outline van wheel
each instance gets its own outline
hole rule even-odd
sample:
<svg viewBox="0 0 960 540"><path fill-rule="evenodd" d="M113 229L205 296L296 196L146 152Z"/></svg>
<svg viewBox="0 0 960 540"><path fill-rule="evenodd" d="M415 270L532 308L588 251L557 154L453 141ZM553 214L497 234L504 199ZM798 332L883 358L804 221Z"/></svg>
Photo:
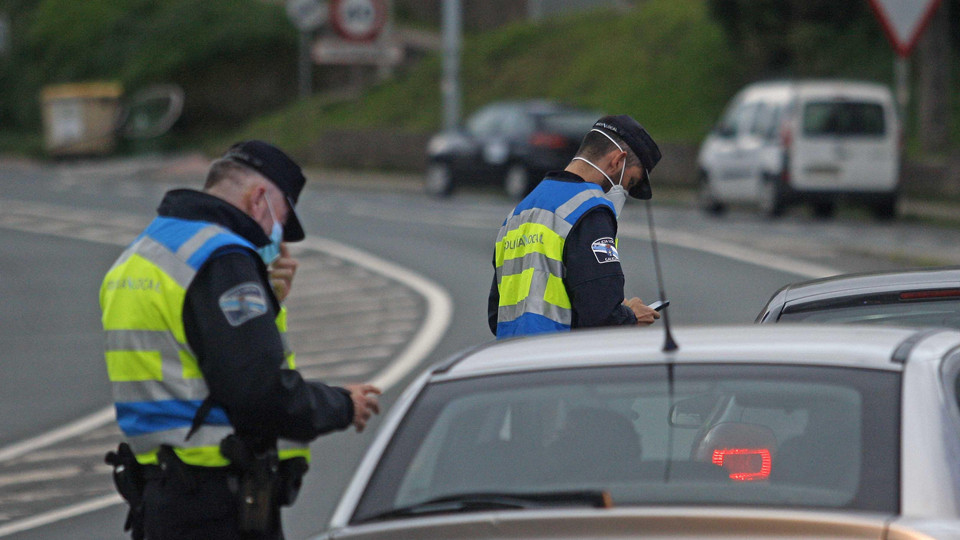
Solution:
<svg viewBox="0 0 960 540"><path fill-rule="evenodd" d="M519 200L526 196L530 190L530 175L526 168L520 164L512 164L505 174L503 184L505 192L510 199L515 200Z"/></svg>
<svg viewBox="0 0 960 540"><path fill-rule="evenodd" d="M877 220L886 221L893 220L896 216L896 204L897 200L896 196L890 196L877 203L875 203L871 209L873 215Z"/></svg>
<svg viewBox="0 0 960 540"><path fill-rule="evenodd" d="M835 203L831 201L821 201L813 203L813 213L816 218L825 219L831 218L835 215L836 209Z"/></svg>
<svg viewBox="0 0 960 540"><path fill-rule="evenodd" d="M705 213L715 216L722 216L726 211L726 205L718 201L713 195L710 189L709 182L709 178L705 171L701 171L698 180L697 204L699 209Z"/></svg>
<svg viewBox="0 0 960 540"><path fill-rule="evenodd" d="M427 194L435 197L442 198L448 197L452 194L454 186L454 181L451 168L448 164L440 162L433 162L428 165L425 177L424 187Z"/></svg>
<svg viewBox="0 0 960 540"><path fill-rule="evenodd" d="M761 183L758 201L758 205L761 213L765 216L771 218L777 218L782 216L785 210L785 203L779 179L773 176L765 176Z"/></svg>

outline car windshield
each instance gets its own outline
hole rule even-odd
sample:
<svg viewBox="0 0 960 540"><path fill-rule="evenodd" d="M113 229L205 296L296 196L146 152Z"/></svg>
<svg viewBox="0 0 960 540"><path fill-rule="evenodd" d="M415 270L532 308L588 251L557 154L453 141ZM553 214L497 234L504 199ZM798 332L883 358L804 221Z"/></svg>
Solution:
<svg viewBox="0 0 960 540"><path fill-rule="evenodd" d="M407 413L374 472L351 521L358 522L410 513L410 509L436 507L436 501L459 501L457 509L479 496L487 509L491 498L528 501L535 495L562 499L564 493L604 493L615 505L727 505L844 508L896 512L899 499L899 372L815 366L720 364L583 368L488 376L430 384Z"/></svg>
<svg viewBox="0 0 960 540"><path fill-rule="evenodd" d="M808 102L803 109L803 128L804 134L812 136L882 136L885 132L884 114L883 107L877 103L839 101Z"/></svg>
<svg viewBox="0 0 960 540"><path fill-rule="evenodd" d="M935 300L904 302L900 301L880 302L865 300L830 306L812 305L786 308L780 317L778 322L843 323L866 324L887 324L920 327L944 327L960 329L960 299L937 299Z"/></svg>

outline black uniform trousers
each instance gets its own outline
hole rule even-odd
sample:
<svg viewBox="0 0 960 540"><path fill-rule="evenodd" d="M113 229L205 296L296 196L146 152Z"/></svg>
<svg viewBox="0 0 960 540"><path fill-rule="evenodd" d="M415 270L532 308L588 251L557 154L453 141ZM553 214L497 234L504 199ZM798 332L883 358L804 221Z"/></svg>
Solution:
<svg viewBox="0 0 960 540"><path fill-rule="evenodd" d="M239 503L237 493L238 481L236 475L224 469L192 467L182 472L160 471L158 467L151 467L153 474L148 475L144 491L144 523L146 540L284 540L277 508L274 526L269 532L259 534L241 533L239 529Z"/></svg>

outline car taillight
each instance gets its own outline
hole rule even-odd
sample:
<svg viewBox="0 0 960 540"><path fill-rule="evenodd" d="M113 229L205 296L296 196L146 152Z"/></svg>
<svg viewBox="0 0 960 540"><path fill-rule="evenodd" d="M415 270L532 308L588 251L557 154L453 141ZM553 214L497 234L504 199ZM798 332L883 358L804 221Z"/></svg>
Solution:
<svg viewBox="0 0 960 540"><path fill-rule="evenodd" d="M939 290L933 290L921 291L905 292L900 294L899 297L902 300L927 299L932 298L943 298L960 297L960 289L943 289Z"/></svg>
<svg viewBox="0 0 960 540"><path fill-rule="evenodd" d="M568 143L568 139L561 135L550 133L538 132L531 135L529 142L531 146L558 150L566 147Z"/></svg>
<svg viewBox="0 0 960 540"><path fill-rule="evenodd" d="M716 465L720 466L727 470L731 479L738 481L750 481L765 480L769 478L772 465L771 452L765 448L727 448L725 449L715 449L712 456L712 462Z"/></svg>

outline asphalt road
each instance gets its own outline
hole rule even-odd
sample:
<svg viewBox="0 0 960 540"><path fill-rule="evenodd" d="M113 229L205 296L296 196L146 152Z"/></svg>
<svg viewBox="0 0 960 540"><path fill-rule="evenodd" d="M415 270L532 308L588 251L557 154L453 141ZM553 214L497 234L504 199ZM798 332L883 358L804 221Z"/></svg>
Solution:
<svg viewBox="0 0 960 540"><path fill-rule="evenodd" d="M97 292L101 277L126 242L149 220L164 191L175 186L199 186L203 167L140 161L56 165L0 164L0 291L6 308L0 316L2 408L0 412L0 537L23 539L75 538L120 539L124 507L112 503L108 471L98 460L118 435L110 423L83 425L54 443L22 446L22 442L103 410L111 403L102 358ZM297 252L303 263L291 302L292 342L307 376L334 383L382 377L398 357L420 360L406 375L383 378L391 387L382 400L387 407L418 368L492 338L486 326L486 298L492 275L490 260L494 235L511 204L496 194L468 191L443 202L427 199L408 183L387 184L331 174L329 178L312 177L298 209L311 242ZM879 224L855 221L819 222L798 214L775 224L737 212L723 220L704 218L684 205L655 205L666 290L673 324L750 323L770 293L790 281L834 273L899 267L922 261L953 262L952 232L911 223ZM322 529L377 423L364 435L350 432L324 437L314 444L315 460L298 504L284 513L288 539L301 539ZM650 301L657 298L644 206L630 203L621 221L620 251L627 277L627 293ZM29 527L31 518L51 516L63 508L74 509L76 516ZM442 307L444 293L452 301L449 319ZM411 343L419 344L421 354L408 354ZM103 508L83 513L83 503Z"/></svg>

